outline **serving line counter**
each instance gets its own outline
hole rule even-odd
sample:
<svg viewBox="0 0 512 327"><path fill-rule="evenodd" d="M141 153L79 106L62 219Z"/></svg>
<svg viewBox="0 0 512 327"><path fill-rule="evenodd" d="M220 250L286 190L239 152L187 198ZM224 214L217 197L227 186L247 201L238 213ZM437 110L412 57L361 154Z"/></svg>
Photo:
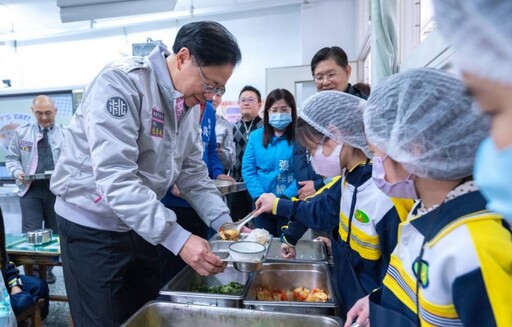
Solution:
<svg viewBox="0 0 512 327"><path fill-rule="evenodd" d="M298 242L296 259L282 259L279 252L280 240L271 239L265 261L257 271L249 273L238 271L230 262L223 273L211 276L201 276L190 267L186 267L160 290L160 300L148 303L126 322L124 326L196 326L204 324L219 326L294 326L343 326L342 321L338 316L338 302L335 295L331 277L329 260L323 243L311 240L302 240ZM238 283L240 288L232 288L234 293L224 294L210 292L218 292L219 287L232 284ZM319 293L318 297L325 296L324 301L310 302ZM209 242L220 242L215 237ZM311 294L306 303L306 294Z"/></svg>

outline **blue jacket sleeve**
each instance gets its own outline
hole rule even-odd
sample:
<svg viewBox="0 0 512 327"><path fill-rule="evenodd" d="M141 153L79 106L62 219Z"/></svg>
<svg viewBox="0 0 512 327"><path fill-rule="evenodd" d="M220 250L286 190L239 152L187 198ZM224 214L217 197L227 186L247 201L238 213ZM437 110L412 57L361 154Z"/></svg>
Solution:
<svg viewBox="0 0 512 327"><path fill-rule="evenodd" d="M207 161L205 160L208 164L209 175L211 179L216 179L218 175L222 174L224 173L224 169L218 157L216 149L217 147L216 141L215 126L216 121L215 114L210 104L208 103L205 109L209 111L210 120L211 118L213 122L212 126L209 130L210 134L207 149L205 149L206 153L208 157Z"/></svg>
<svg viewBox="0 0 512 327"><path fill-rule="evenodd" d="M297 182L303 181L314 180L315 190L318 190L324 186L323 178L320 175L316 174L309 161L307 157L307 152L305 148L296 141L295 141L293 149L293 163L294 177Z"/></svg>
<svg viewBox="0 0 512 327"><path fill-rule="evenodd" d="M329 184L323 188L313 196L304 201L299 201L295 200L291 201L280 199L277 204L275 214L291 218L289 224L282 229L287 242L292 242L300 239L308 228L330 232L339 222L339 218L341 195L342 178L338 176Z"/></svg>
<svg viewBox="0 0 512 327"><path fill-rule="evenodd" d="M243 156L242 163L242 177L246 184L247 189L253 199L257 199L260 195L264 193L263 187L261 185L258 178L258 169L256 159L255 142L259 142L259 139L255 139L254 134L250 134L248 142Z"/></svg>
<svg viewBox="0 0 512 327"><path fill-rule="evenodd" d="M297 220L291 219L288 224L282 227L282 231L281 241L284 243L295 246L300 238L304 235L309 228L304 224Z"/></svg>

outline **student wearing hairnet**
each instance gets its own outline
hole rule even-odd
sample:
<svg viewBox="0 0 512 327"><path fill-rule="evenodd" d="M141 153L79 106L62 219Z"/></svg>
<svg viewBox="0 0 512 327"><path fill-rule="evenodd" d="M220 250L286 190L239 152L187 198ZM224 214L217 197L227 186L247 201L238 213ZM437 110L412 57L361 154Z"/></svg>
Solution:
<svg viewBox="0 0 512 327"><path fill-rule="evenodd" d="M374 153L373 179L378 187L388 195L419 200L406 221L399 226L398 244L392 254L388 269L381 289L358 301L348 314L345 326L350 326L357 315L357 323L363 327L367 318L373 326L512 326L510 303L512 252L511 232L505 226L501 216L485 209L486 202L471 179L474 158L478 145L488 133L488 121L474 109L461 81L445 72L423 68L394 75L382 80L372 92L364 116L365 129L370 148Z"/></svg>
<svg viewBox="0 0 512 327"><path fill-rule="evenodd" d="M510 224L512 221L512 70L512 4L511 0L443 0L435 2L436 16L440 30L456 51L454 61L462 70L464 74L464 79L469 92L479 104L482 111L492 119L491 136L482 143L477 155L474 174L475 180L481 191L488 201L487 205L488 209L503 214ZM474 60L477 53L478 59Z"/></svg>
<svg viewBox="0 0 512 327"><path fill-rule="evenodd" d="M311 164L319 175L334 177L331 182L317 192L315 196L302 201L292 201L279 199L271 194L263 194L256 203L258 209L257 213L268 212L291 218L289 224L283 228L282 245L282 253L284 257L295 257L294 247L301 236L310 228L332 233L335 280L338 285L338 293L346 306L344 313L361 297L368 294L379 286L385 274L390 255L396 244L396 232L400 221L405 219L414 201L394 199L387 196L376 187L371 178L372 166L364 132L362 114L366 101L349 94L336 91L324 91L314 95L305 102L300 115L297 133L297 140L312 153Z"/></svg>

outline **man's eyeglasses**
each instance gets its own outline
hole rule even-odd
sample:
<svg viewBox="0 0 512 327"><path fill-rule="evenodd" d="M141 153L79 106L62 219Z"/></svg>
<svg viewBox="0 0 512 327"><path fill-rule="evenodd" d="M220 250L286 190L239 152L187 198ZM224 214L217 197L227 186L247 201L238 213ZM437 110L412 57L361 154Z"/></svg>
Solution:
<svg viewBox="0 0 512 327"><path fill-rule="evenodd" d="M196 67L197 66L200 76L204 84L203 89L204 93L211 93L216 95L221 96L225 93L225 87L214 87L208 84L200 66L197 63Z"/></svg>
<svg viewBox="0 0 512 327"><path fill-rule="evenodd" d="M35 111L34 113L36 117L41 118L45 116L47 117L51 117L56 113L53 111L49 111L43 112L39 111Z"/></svg>
<svg viewBox="0 0 512 327"><path fill-rule="evenodd" d="M247 104L252 104L256 102L256 98L252 97L247 97L249 98L241 98L238 100L238 104L249 103Z"/></svg>
<svg viewBox="0 0 512 327"><path fill-rule="evenodd" d="M331 81L336 78L336 77L338 74L338 72L331 72L325 75L318 75L314 76L314 79L315 83L320 84L325 80L330 81Z"/></svg>

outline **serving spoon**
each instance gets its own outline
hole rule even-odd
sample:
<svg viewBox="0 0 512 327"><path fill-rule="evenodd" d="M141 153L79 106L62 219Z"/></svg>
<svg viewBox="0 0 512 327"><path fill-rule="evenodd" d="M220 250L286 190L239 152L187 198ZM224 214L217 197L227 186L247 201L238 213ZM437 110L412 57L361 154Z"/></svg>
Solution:
<svg viewBox="0 0 512 327"><path fill-rule="evenodd" d="M229 222L225 223L220 227L219 232L220 235L223 240L238 240L240 235L241 229L256 216L254 215L256 211L256 210L250 213L241 220L237 222Z"/></svg>

